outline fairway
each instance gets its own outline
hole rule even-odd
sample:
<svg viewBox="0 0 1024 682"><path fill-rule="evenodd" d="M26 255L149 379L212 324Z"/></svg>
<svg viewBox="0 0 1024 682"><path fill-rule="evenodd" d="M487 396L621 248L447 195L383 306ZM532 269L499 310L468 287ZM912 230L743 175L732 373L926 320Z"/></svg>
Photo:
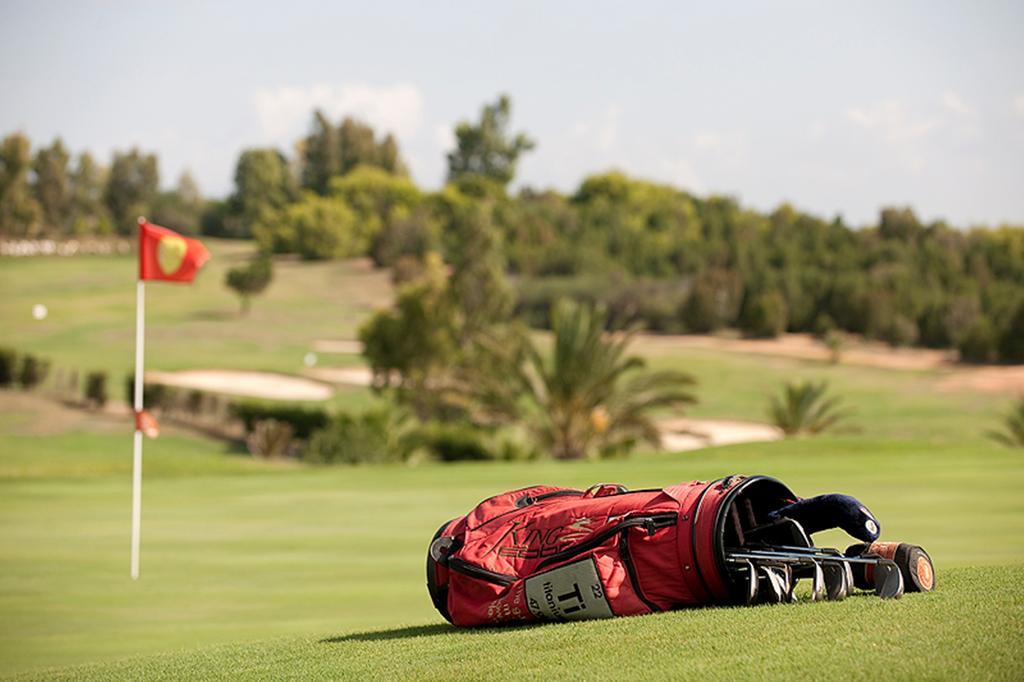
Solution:
<svg viewBox="0 0 1024 682"><path fill-rule="evenodd" d="M813 643L836 673L847 662L890 651L880 663L910 675L915 665L929 670L937 654L947 672L966 669L987 651L993 664L985 669L1011 676L1013 661L994 658L1022 643L1020 569L961 569L967 566L1019 565L1024 559L1024 467L1019 457L993 447L894 445L867 438L840 438L729 447L679 455L654 454L590 464L555 463L283 470L254 465L237 472L204 472L200 463L187 477L167 464L201 445L184 437L154 448L144 492L143 579L135 585L127 579L127 475L9 475L2 483L0 607L3 673L13 673L179 650L182 654L91 669L98 676L159 673L163 676L231 674L241 659L263 676L392 674L478 676L523 647L536 654L515 670L528 675L561 672L567 660L589 661L576 675L626 664L638 676L646 667L631 651L673 651L652 665L666 671L729 670L720 666L757 656L767 670L780 674L797 671L795 655ZM858 495L883 521L883 537L910 540L927 547L936 562L939 586L933 595L910 595L895 604L860 597L841 604L804 604L773 609L712 609L609 623L555 625L512 632L453 634L429 605L421 575L425 546L436 525L498 490L539 482L578 486L617 480L636 488L736 472L775 474L804 496L838 489ZM374 629L424 636L407 642L386 633L325 644L319 640L357 635ZM955 647L931 648L956 636L945 622L954 616L970 637ZM201 462L249 464L245 459L208 452ZM216 643L261 641L198 654L185 654ZM836 637L846 653L824 657ZM760 648L777 628L781 646ZM125 449L117 438L106 436L109 450ZM820 541L842 543L845 539L834 534Z"/></svg>
<svg viewBox="0 0 1024 682"><path fill-rule="evenodd" d="M1009 400L1006 395L945 390L945 371L899 371L700 348L652 350L637 344L654 367L682 369L696 376L698 401L688 416L764 421L766 398L790 378L825 380L854 412L848 429L833 435L678 453L640 452L630 458L576 463L538 462L331 468L254 461L242 448L169 427L158 440L146 442L141 581L128 580L128 533L131 461L129 417L63 408L45 396L0 391L0 674L50 678L227 677L241 673L266 678L476 678L496 674L520 677L692 676L728 679L750 669L765 677L870 677L880 670L898 678L1020 678L1024 615L1024 457L984 438ZM426 544L438 525L498 491L536 483L579 486L612 480L637 489L736 473L776 475L802 496L841 490L861 498L881 519L884 538L924 545L936 562L938 590L889 603L863 596L845 602L748 609L706 609L613 621L469 632L451 630L429 604L422 573ZM249 318L238 318L213 269L181 297L152 296L152 367L173 370L197 366L299 372L301 356L321 338L350 338L368 310L391 296L385 276L354 263L286 264ZM27 282L0 309L3 321L13 320L48 291L46 280L67 263L66 279L77 283L40 327L16 323L15 347L48 355L59 365L126 371L132 325L130 258L5 261L0 278ZM361 406L375 400L366 388L350 388L333 399L333 406ZM214 242L217 257L230 262L249 247ZM816 535L817 543L844 547L853 541L837 531ZM323 362L351 366L355 355L322 355ZM112 353L89 354L88 346L106 343ZM179 347L182 338L205 338L197 347Z"/></svg>
<svg viewBox="0 0 1024 682"><path fill-rule="evenodd" d="M952 569L945 575L942 591L925 597L914 595L892 604L869 596L852 597L841 603L686 611L607 621L594 621L481 631L457 631L445 625L409 626L313 638L275 640L56 671L53 679L75 679L83 677L177 679L245 676L280 679L482 679L498 675L520 679L606 679L613 670L615 679L691 678L726 680L755 675L763 679L877 679L881 669L885 679L1019 679L1024 670L1019 656L1024 602L1014 584L1024 576L1021 569Z"/></svg>

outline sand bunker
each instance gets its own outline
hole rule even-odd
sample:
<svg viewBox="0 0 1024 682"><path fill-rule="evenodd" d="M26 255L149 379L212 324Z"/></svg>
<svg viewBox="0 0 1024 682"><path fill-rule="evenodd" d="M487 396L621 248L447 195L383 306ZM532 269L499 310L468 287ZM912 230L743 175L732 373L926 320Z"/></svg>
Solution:
<svg viewBox="0 0 1024 682"><path fill-rule="evenodd" d="M776 339L747 339L700 335L641 335L637 341L637 349L650 354L662 354L689 348L724 350L736 352L826 361L830 360L830 352L822 342L807 334L786 334ZM912 348L895 348L879 343L859 341L848 343L841 353L841 364L865 365L889 369L914 370L927 370L948 367L955 361L955 353L949 351Z"/></svg>
<svg viewBox="0 0 1024 682"><path fill-rule="evenodd" d="M658 425L662 433L662 443L665 450L672 451L693 450L708 447L738 443L774 441L783 438L783 433L777 428L767 424L729 420L677 418L660 421Z"/></svg>
<svg viewBox="0 0 1024 682"><path fill-rule="evenodd" d="M334 393L334 389L329 385L306 378L263 372L220 370L189 370L177 372L150 371L146 373L146 380L166 385L212 392L278 400L309 401L318 401L330 399Z"/></svg>
<svg viewBox="0 0 1024 682"><path fill-rule="evenodd" d="M971 390L987 392L1012 393L1024 395L1024 366L1004 366L967 368L959 369L949 377L942 380L939 384L939 389L952 391L959 390Z"/></svg>

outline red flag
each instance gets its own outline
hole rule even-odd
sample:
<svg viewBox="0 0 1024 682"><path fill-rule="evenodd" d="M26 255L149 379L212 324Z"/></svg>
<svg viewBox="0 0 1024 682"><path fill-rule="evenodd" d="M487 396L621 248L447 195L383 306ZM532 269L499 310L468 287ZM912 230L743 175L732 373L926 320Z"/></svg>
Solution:
<svg viewBox="0 0 1024 682"><path fill-rule="evenodd" d="M209 253L200 241L184 237L166 228L139 219L139 279L144 280L158 280L182 282L192 282L199 268L209 259Z"/></svg>
<svg viewBox="0 0 1024 682"><path fill-rule="evenodd" d="M141 432L149 438L157 438L159 434L159 425L154 417L144 410L139 410L135 412L135 422L136 430Z"/></svg>

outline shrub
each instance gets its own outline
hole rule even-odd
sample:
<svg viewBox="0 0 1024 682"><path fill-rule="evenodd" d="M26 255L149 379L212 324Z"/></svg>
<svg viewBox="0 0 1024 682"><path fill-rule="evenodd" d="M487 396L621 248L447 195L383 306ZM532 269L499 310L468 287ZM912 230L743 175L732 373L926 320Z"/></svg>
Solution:
<svg viewBox="0 0 1024 682"><path fill-rule="evenodd" d="M303 455L303 459L314 463L329 464L384 463L404 460L407 451L402 439L400 427L389 409L380 409L357 415L339 414L326 426L314 432Z"/></svg>
<svg viewBox="0 0 1024 682"><path fill-rule="evenodd" d="M834 332L838 329L832 317L826 313L822 313L815 318L813 333L816 337L824 341Z"/></svg>
<svg viewBox="0 0 1024 682"><path fill-rule="evenodd" d="M261 293L271 282L273 275L273 267L271 257L266 254L262 254L250 263L227 270L225 278L225 285L236 293L240 299L241 311L244 315L249 311L252 296Z"/></svg>
<svg viewBox="0 0 1024 682"><path fill-rule="evenodd" d="M829 359L832 364L837 364L840 362L845 342L843 334L835 329L826 333L824 337L823 342L829 351Z"/></svg>
<svg viewBox="0 0 1024 682"><path fill-rule="evenodd" d="M609 325L614 326L627 326L634 323L638 323L651 332L666 333L675 333L680 331L679 311L683 301L678 285L673 282L637 281L624 284L612 295L608 305L609 315Z"/></svg>
<svg viewBox="0 0 1024 682"><path fill-rule="evenodd" d="M714 332L722 326L722 321L718 313L718 307L716 303L714 290L707 284L699 282L692 289L681 310L681 315L684 327L687 332L701 334Z"/></svg>
<svg viewBox="0 0 1024 682"><path fill-rule="evenodd" d="M26 354L22 358L18 375L18 381L23 388L30 390L44 381L49 371L50 366L49 361L39 358L32 354Z"/></svg>
<svg viewBox="0 0 1024 682"><path fill-rule="evenodd" d="M13 349L5 348L0 348L0 387L5 387L10 386L15 383L17 372L17 354Z"/></svg>
<svg viewBox="0 0 1024 682"><path fill-rule="evenodd" d="M85 397L88 402L95 407L102 408L108 400L107 383L108 376L106 372L100 371L95 372L91 372L86 376Z"/></svg>
<svg viewBox="0 0 1024 682"><path fill-rule="evenodd" d="M462 461L474 461L494 459L495 455L488 446L483 432L469 424L454 422L431 422L420 428L415 435L416 444L430 452L438 459L445 462Z"/></svg>
<svg viewBox="0 0 1024 682"><path fill-rule="evenodd" d="M778 336L786 329L787 321L787 310L785 301L780 293L774 292L755 294L746 302L741 312L738 326L744 335L755 338L773 338Z"/></svg>
<svg viewBox="0 0 1024 682"><path fill-rule="evenodd" d="M1011 409L1003 418L1004 431L989 431L987 434L990 438L1008 447L1024 448L1024 396L1020 396Z"/></svg>
<svg viewBox="0 0 1024 682"><path fill-rule="evenodd" d="M831 429L847 417L848 413L839 409L840 399L836 397L826 397L827 389L827 382L814 383L810 382L790 382L784 385L781 396L771 398L768 412L773 424L779 428L788 436L803 433L818 434Z"/></svg>
<svg viewBox="0 0 1024 682"><path fill-rule="evenodd" d="M1024 303L1021 303L1003 333L999 348L1000 358L1003 362L1014 363L1024 363Z"/></svg>
<svg viewBox="0 0 1024 682"><path fill-rule="evenodd" d="M253 427L246 439L246 446L250 453L255 457L267 459L275 459L289 455L293 445L293 438L294 430L290 424L273 419L262 419L254 422Z"/></svg>
<svg viewBox="0 0 1024 682"><path fill-rule="evenodd" d="M882 340L894 346L900 347L911 346L917 342L919 335L917 326L913 321L902 315L896 314L891 318L886 326L882 331L881 336Z"/></svg>
<svg viewBox="0 0 1024 682"><path fill-rule="evenodd" d="M995 360L997 352L997 334L991 322L986 317L981 317L967 330L958 344L961 361L976 363L987 363Z"/></svg>
<svg viewBox="0 0 1024 682"><path fill-rule="evenodd" d="M304 439L310 438L314 432L327 426L329 421L326 410L321 407L311 407L281 403L268 403L253 401L243 401L232 404L231 411L235 417L242 421L247 433L251 433L258 421L273 420L289 424L293 430L294 437Z"/></svg>
<svg viewBox="0 0 1024 682"><path fill-rule="evenodd" d="M611 293L617 289L618 283L608 278L583 276L581 277L549 277L524 280L518 284L516 308L514 312L532 326L539 328L548 328L551 321L551 311L556 301L565 298L584 303L594 304L607 301L611 297Z"/></svg>
<svg viewBox="0 0 1024 682"><path fill-rule="evenodd" d="M365 253L369 246L369 238L360 234L355 215L342 200L306 193L300 200L265 216L253 227L253 233L261 251L265 253L296 253L307 260L351 257Z"/></svg>
<svg viewBox="0 0 1024 682"><path fill-rule="evenodd" d="M173 408L177 392L174 388L160 384L143 382L143 402L145 407L150 410L157 409L168 410ZM125 386L125 397L128 405L134 405L134 373L132 372L126 377Z"/></svg>

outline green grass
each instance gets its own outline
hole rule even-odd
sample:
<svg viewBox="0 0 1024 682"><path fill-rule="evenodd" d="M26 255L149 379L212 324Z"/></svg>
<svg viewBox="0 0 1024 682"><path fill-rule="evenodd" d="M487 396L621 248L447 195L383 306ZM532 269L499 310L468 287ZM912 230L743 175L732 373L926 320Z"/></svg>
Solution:
<svg viewBox="0 0 1024 682"><path fill-rule="evenodd" d="M250 243L204 239L213 256L191 285L148 282L146 291L147 369L219 368L264 370L298 373L313 341L322 338L355 338L358 325L371 310L390 301L391 289L387 273L357 262L305 262L281 259L275 262L274 280L263 295L254 298L252 313L241 317L237 299L223 284L224 272L252 254ZM136 259L131 256L68 257L0 258L0 320L4 325L4 345L50 357L57 366L85 371L110 370L120 399L121 378L133 368ZM355 356L320 354L321 363L342 366L359 360ZM38 302L47 305L50 315L43 321L31 320L31 307Z"/></svg>
<svg viewBox="0 0 1024 682"><path fill-rule="evenodd" d="M456 647L469 676L508 658L508 650L536 643L539 631L549 640L538 659L524 663L523 674L556 673L554 651L583 648L581 633L622 633L653 651L659 642L675 641L667 666L691 659L693 637L706 653L716 647L709 634L738 628L743 634L794 620L800 629L844 628L845 613L887 615L889 632L946 632L940 621L954 612L974 640L951 652L921 651L913 656L920 666L938 654L948 666L964 665L973 650L1007 651L1000 640L985 640L990 629L1013 617L1024 591L1003 572L994 574L996 612L976 609L953 589L970 588L969 573L947 573L953 567L1018 564L1024 559L1024 464L1007 450L896 444L860 437L728 447L684 455L642 455L633 459L590 464L536 463L445 466L276 470L264 468L245 475L207 473L184 477L172 471L148 470L144 488L143 580L135 584L127 579L129 475L23 478L0 481L0 614L0 671L8 673L170 651L192 652L208 645L291 636L301 641L253 643L224 655L201 653L138 663L139 669L95 668L97 676L163 671L169 677L195 673L215 675L219 659L227 675L238 655L269 667L251 670L266 676L362 676L371 657L387 672L385 660L404 643L387 639L322 647L317 640L354 633L439 623L423 589L422 564L426 541L439 524L495 491L540 481L575 486L618 480L636 488L735 472L776 474L804 495L839 489L856 494L881 517L885 536L925 545L936 561L941 593L881 606L861 598L838 607L805 605L756 616L743 610L711 610L610 624L532 629L519 634L444 635L440 629L418 643L434 652L408 648L409 673L427 674L430 660L455 673L449 650ZM626 667L640 665L632 647L616 647L617 658L598 644L588 659ZM720 642L716 661L724 665L767 635ZM782 673L792 648L764 651L765 665ZM875 639L861 641L847 634L858 645L836 662L873 650ZM111 449L127 454L127 440L109 436ZM859 615L858 631L875 616ZM319 645L322 659L304 660ZM836 535L822 541L845 542Z"/></svg>
<svg viewBox="0 0 1024 682"><path fill-rule="evenodd" d="M44 399L0 391L0 674L53 678L308 678L657 677L855 677L1020 679L1024 589L1024 457L984 438L1010 400L1006 396L944 391L939 372L899 372L706 350L652 354L653 366L684 368L698 378L696 416L762 420L768 396L786 379L826 379L856 412L848 433L679 454L640 453L632 458L591 463L506 463L323 469L256 462L228 445L170 428L145 446L142 581L128 580L131 427L128 418L63 409ZM612 621L464 632L447 627L431 607L422 581L425 543L438 525L497 491L540 482L578 487L609 480L640 488L736 472L774 474L803 495L839 490L856 495L879 515L885 538L911 541L925 546L936 561L939 591L887 603L866 596L832 603L749 609L707 609ZM350 338L367 311L390 296L385 276L349 263L280 263L275 282L247 319L236 316L237 301L222 286L223 269L248 253L245 244L213 242L214 259L194 287L155 284L149 288L149 368L221 367L296 372L315 338ZM0 259L0 321L5 345L51 357L58 366L125 372L130 364L133 321L132 258ZM376 400L363 388L341 390L331 404L360 409ZM38 301L51 307L47 322L32 322L28 309ZM843 548L850 539L834 531L815 538ZM358 361L352 356L321 356L322 361L339 365Z"/></svg>
<svg viewBox="0 0 1024 682"><path fill-rule="evenodd" d="M87 677L126 679L199 679L253 677L272 679L489 679L497 676L515 679L980 679L1021 679L1024 664L1018 654L1024 642L1024 602L1019 586L1024 570L1019 568L955 569L944 574L940 591L927 595L908 595L895 603L864 596L842 602L676 612L636 618L480 631L458 631L444 625L412 626L241 644L77 668L46 675L57 680Z"/></svg>

